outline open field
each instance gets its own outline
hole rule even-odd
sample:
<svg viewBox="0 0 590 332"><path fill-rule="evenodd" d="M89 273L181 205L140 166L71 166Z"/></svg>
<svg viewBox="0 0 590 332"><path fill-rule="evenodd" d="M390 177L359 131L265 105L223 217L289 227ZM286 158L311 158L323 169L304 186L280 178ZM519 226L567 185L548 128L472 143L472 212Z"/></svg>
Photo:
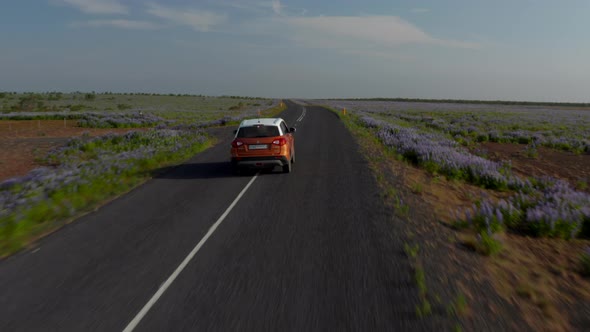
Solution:
<svg viewBox="0 0 590 332"><path fill-rule="evenodd" d="M2 107L0 111L0 182L14 176L22 176L32 169L41 165L36 160L44 157L50 150L66 143L69 138L83 135L96 136L111 133L124 133L133 128L141 130L158 125L220 125L222 119L226 122L235 121L246 116L253 116L258 112L272 107L277 101L265 99L241 97L216 97L184 95L116 94L56 93L34 94L19 94L5 93L0 100Z"/></svg>
<svg viewBox="0 0 590 332"><path fill-rule="evenodd" d="M245 106L258 107L263 110L268 104L269 99L246 97L216 97L196 95L179 95L171 94L167 95L157 94L127 93L123 94L117 93L85 93L77 92L75 93L4 93L0 100L0 113L5 113L17 111L24 112L54 112L68 110L72 112L81 111L121 111L125 110L132 111L167 112L186 112L197 111L202 115L213 114L217 111L226 111L233 107L237 107L241 103Z"/></svg>
<svg viewBox="0 0 590 332"><path fill-rule="evenodd" d="M85 128L77 126L77 121L73 120L68 121L58 120L28 120L14 121L6 120L0 122L0 167L0 182L9 178L19 176L24 176L31 170L40 166L39 160L45 157L51 150L64 145L68 142L70 138L83 136L83 134L91 137L103 135L110 133L125 133L131 129L113 128Z"/></svg>
<svg viewBox="0 0 590 332"><path fill-rule="evenodd" d="M259 114L269 116L281 111L284 105L276 100L222 98L190 96L124 96L127 101L137 103L130 105L130 110L102 110L109 103L101 102L98 97L86 101L86 106L93 111L45 110L24 111L15 109L0 115L0 256L12 253L36 238L61 226L67 220L101 202L128 190L149 178L153 170L183 161L212 144L212 139L204 132L205 128L235 123L241 119ZM152 109L158 109L158 116L144 109L144 103L150 99ZM63 95L59 101L77 98L78 94ZM179 107L177 111L166 111L169 107ZM106 101L119 102L114 96ZM44 99L52 99L45 94Z"/></svg>
<svg viewBox="0 0 590 332"><path fill-rule="evenodd" d="M590 243L590 197L588 189L590 182L590 152L588 148L590 112L584 109L562 109L533 106L480 105L325 100L312 102L328 105L341 115L344 107L348 116L341 116L365 146L372 146L367 158L380 161L373 168L401 214L415 216L414 208L429 212L412 218L413 234L424 241L436 243L444 255L437 258L436 248L429 252L435 262L427 261L425 265L437 265L436 261L448 261L448 256L461 256L465 250L481 254L480 263L486 270L477 272L477 278L489 279L498 294L517 306L527 323L535 330L554 330L567 331L589 325L587 318L590 311L590 281L585 277ZM404 189L390 185L389 177L395 177L404 183ZM450 229L454 230L451 240L441 239ZM478 302L477 298L467 295L469 302Z"/></svg>
<svg viewBox="0 0 590 332"><path fill-rule="evenodd" d="M199 122L218 120L222 117L228 119L238 118L248 115L254 115L258 112L272 107L278 101L268 99L244 97L215 97L191 95L123 94L104 93L100 94L90 93L18 93L0 93L0 119L72 119L83 120L82 126L89 127L95 127L99 119L108 120L113 123L124 122L127 127L132 126L136 127L151 126L163 122L169 122L189 124Z"/></svg>

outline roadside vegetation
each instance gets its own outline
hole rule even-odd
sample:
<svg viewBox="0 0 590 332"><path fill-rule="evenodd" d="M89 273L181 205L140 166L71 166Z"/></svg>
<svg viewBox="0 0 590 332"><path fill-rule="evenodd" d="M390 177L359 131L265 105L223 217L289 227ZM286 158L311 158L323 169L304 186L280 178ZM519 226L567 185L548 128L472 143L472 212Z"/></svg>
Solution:
<svg viewBox="0 0 590 332"><path fill-rule="evenodd" d="M360 139L376 141L387 157L382 162L400 165L408 191L429 207L433 216L457 234L454 241L462 248L486 257L481 263L499 295L511 302L517 299L525 321L532 327L548 326L559 329L569 329L582 323L587 312L590 284L587 275L590 240L590 194L587 189L588 175L578 170L590 164L590 110L526 108L511 106L467 105L454 103L432 104L403 101L389 102L334 100L313 101L327 105L340 114L351 131ZM574 165L560 164L560 168L574 167L577 171L575 178L558 172L554 176L526 174L528 169L522 163L530 162L542 167L545 156L570 156L581 162ZM515 171L511 158L501 159L485 148L501 148L514 145L509 151L519 151L518 167ZM395 202L405 199L398 187ZM412 247L406 247L407 255L413 255Z"/></svg>
<svg viewBox="0 0 590 332"><path fill-rule="evenodd" d="M471 226L479 232L484 231L489 234L508 229L516 233L537 237L548 237L568 239L575 238L590 238L590 194L577 190L572 184L560 179L547 177L540 178L530 177L524 178L513 173L510 160L499 162L490 160L472 153L469 149L464 147L465 137L457 134L456 124L452 129L432 130L431 126L415 126L412 122L408 125L407 116L400 116L396 111L384 120L374 118L370 111L359 111L356 115L360 125L372 131L382 144L393 150L399 158L423 169L433 175L443 175L448 179L462 181L493 191L514 193L502 200L484 197L470 208L454 210L455 222L457 226ZM589 123L580 132L573 131L573 135L584 137L590 129L590 111L585 118L579 115L574 118L574 123ZM577 152L582 153L590 152L590 143L584 138L579 138L577 146L584 146ZM462 133L472 132L471 137L480 137L476 129L461 129ZM536 133L529 133L528 136L539 137ZM541 123L547 123L546 118L542 117ZM430 117L428 123L438 120ZM563 140L558 136L554 140ZM441 129L437 124L434 129ZM419 122L425 122L420 117ZM465 117L460 113L459 118ZM543 141L539 138L534 141Z"/></svg>
<svg viewBox="0 0 590 332"><path fill-rule="evenodd" d="M52 152L41 162L47 166L32 170L27 176L6 180L0 185L0 252L3 256L14 252L35 238L61 225L69 218L108 198L125 192L149 177L154 169L184 160L201 151L211 144L202 132L175 130L157 130L148 132L132 132L122 135L109 135L91 139L79 138L73 139L64 147Z"/></svg>
<svg viewBox="0 0 590 332"><path fill-rule="evenodd" d="M240 97L170 96L140 94L136 95L88 94L79 93L71 94L52 93L44 94L24 94L2 93L0 101L7 98L13 100L13 104L3 116L7 121L9 130L0 139L13 142L29 138L12 135L23 134L11 129L16 120L34 120L35 129L43 128L45 119L68 119L79 130L93 130L109 128L118 131L97 136L90 136L89 131L70 138L66 145L58 144L45 155L35 157L34 164L38 166L25 175L0 180L0 257L10 255L42 236L51 232L104 202L128 191L151 177L156 170L185 161L215 143L214 139L206 134L205 128L235 124L245 118L259 116L275 116L286 108L285 104L276 100ZM101 99L114 98L112 102L119 103L121 98L128 98L132 104L126 112L105 110L71 114L70 110L59 110L52 115L50 111L24 107L23 100L37 100L41 98L45 101L63 101L69 99L80 99L98 109ZM165 112L168 106L157 103L177 99L191 99L191 110ZM152 100L151 109L161 109L157 112L142 111L135 105L144 103L146 98ZM44 133L43 142L53 140ZM14 150L18 155L23 151Z"/></svg>

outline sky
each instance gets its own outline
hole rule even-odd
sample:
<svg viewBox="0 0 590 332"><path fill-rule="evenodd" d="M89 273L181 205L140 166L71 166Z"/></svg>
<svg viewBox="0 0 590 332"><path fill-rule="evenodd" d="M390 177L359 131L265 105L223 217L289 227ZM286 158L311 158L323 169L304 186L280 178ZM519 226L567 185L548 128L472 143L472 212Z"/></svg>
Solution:
<svg viewBox="0 0 590 332"><path fill-rule="evenodd" d="M337 0L192 0L4 0L0 9L0 91L67 91L186 93L194 94L256 96L280 98L353 98L383 97L576 102L590 102L590 1L586 0Z"/></svg>

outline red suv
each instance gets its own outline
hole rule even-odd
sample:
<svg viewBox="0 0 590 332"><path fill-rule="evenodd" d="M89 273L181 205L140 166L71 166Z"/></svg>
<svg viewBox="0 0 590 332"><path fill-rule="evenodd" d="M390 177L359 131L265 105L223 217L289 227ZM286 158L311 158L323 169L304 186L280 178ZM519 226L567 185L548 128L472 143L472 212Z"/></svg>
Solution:
<svg viewBox="0 0 590 332"><path fill-rule="evenodd" d="M289 128L283 119L279 118L261 118L255 119L243 120L235 132L235 137L231 144L231 163L234 173L239 173L242 168L273 168L277 166L281 166L284 173L290 173L295 159L294 135L296 128Z"/></svg>

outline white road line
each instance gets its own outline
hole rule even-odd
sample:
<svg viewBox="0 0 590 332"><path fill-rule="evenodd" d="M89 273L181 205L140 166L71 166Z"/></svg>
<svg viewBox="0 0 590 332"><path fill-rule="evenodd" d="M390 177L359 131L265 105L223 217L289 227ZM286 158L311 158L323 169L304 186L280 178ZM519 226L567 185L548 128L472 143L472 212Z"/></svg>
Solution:
<svg viewBox="0 0 590 332"><path fill-rule="evenodd" d="M303 111L301 115L296 121L298 122L303 121L301 120L305 117L306 111L306 109L307 108L303 107Z"/></svg>
<svg viewBox="0 0 590 332"><path fill-rule="evenodd" d="M129 332L133 331L145 316L147 313L170 286L208 239L227 216L256 179L258 175L257 173L243 189L227 209L211 227L206 234L188 255L151 298L141 310L127 326L122 332Z"/></svg>

